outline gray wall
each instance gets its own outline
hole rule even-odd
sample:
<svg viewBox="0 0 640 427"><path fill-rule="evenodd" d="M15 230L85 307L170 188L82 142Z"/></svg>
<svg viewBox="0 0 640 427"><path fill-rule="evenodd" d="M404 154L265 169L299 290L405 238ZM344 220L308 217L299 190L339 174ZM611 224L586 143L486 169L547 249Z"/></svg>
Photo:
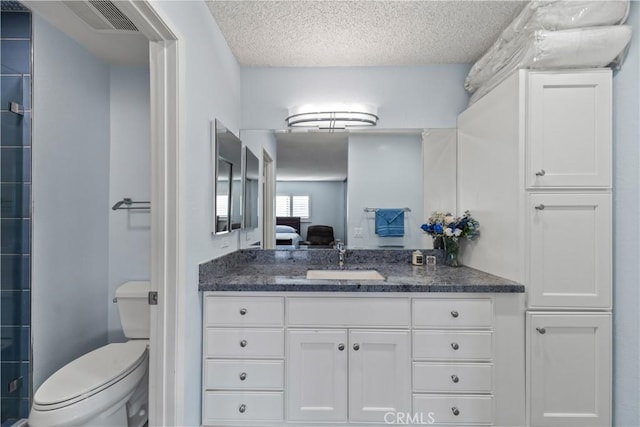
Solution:
<svg viewBox="0 0 640 427"><path fill-rule="evenodd" d="M381 246L400 245L406 248L424 248L425 238L419 227L424 222L423 213L422 135L368 135L350 135L349 143L347 227L349 248L377 248ZM405 213L405 237L380 237L375 234L375 214L363 212L365 207L374 208L410 208L411 212ZM363 238L355 238L353 230L357 227L363 229Z"/></svg>
<svg viewBox="0 0 640 427"><path fill-rule="evenodd" d="M462 84L469 69L467 64L390 67L268 68L242 67L242 129L284 129L288 108L296 105L312 103L358 102L371 104L378 107L379 122L376 128L447 128L456 127L456 117L467 105L467 96Z"/></svg>
<svg viewBox="0 0 640 427"><path fill-rule="evenodd" d="M301 222L301 236L306 239L308 225L327 225L334 227L334 238L339 239L345 243L345 238L344 227L346 215L345 196L346 189L348 184L344 182L328 181L278 181L276 187L276 194L291 195L310 195L310 220Z"/></svg>
<svg viewBox="0 0 640 427"><path fill-rule="evenodd" d="M122 66L112 65L110 69L110 171L109 206L125 197L146 201L150 201L150 113L149 68L140 66ZM112 303L117 287L127 280L148 280L150 276L150 213L146 210L123 210L113 211L109 208L109 249L108 294L105 302L108 308L109 342L121 341L125 339L123 334L116 304Z"/></svg>
<svg viewBox="0 0 640 427"><path fill-rule="evenodd" d="M640 87L639 83L640 69L639 44L640 20L640 4L632 0L631 11L627 23L633 26L633 35L627 59L622 68L613 78L614 90L613 98L614 118L614 267L613 336L614 344L613 365L614 425L621 427L636 427L640 425L640 319L638 307L640 303L640 214L640 157L639 153L640 133Z"/></svg>
<svg viewBox="0 0 640 427"><path fill-rule="evenodd" d="M32 300L33 384L35 389L53 372L74 358L107 342L107 304L109 161L109 68L61 32L34 14L33 143L33 234Z"/></svg>

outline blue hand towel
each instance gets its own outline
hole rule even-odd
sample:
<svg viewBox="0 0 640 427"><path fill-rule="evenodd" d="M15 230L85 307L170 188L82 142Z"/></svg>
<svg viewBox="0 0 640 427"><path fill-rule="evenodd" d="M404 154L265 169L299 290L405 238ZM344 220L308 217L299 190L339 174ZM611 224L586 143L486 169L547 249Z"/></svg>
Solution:
<svg viewBox="0 0 640 427"><path fill-rule="evenodd" d="M375 233L382 237L400 237L404 236L404 209L379 209L376 211L375 222Z"/></svg>

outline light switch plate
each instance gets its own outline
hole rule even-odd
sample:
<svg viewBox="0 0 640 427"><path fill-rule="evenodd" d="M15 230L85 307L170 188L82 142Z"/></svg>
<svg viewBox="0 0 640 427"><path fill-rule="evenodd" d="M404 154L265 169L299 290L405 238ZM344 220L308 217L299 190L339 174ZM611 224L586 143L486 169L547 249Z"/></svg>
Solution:
<svg viewBox="0 0 640 427"><path fill-rule="evenodd" d="M361 227L356 227L353 229L354 233L354 237L357 238L362 238L363 236L363 228Z"/></svg>

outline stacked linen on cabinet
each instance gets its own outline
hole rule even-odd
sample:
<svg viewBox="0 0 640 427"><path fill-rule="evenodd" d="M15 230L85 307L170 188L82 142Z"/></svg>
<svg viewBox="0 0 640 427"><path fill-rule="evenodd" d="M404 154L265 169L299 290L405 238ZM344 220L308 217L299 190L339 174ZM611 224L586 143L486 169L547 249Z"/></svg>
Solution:
<svg viewBox="0 0 640 427"><path fill-rule="evenodd" d="M470 105L492 89L518 68L544 69L557 69L602 67L612 64L620 66L626 47L631 37L631 27L622 25L628 15L630 0L587 1L571 0L534 0L527 4L513 22L509 25L486 53L474 64L465 80L465 89L471 94Z"/></svg>

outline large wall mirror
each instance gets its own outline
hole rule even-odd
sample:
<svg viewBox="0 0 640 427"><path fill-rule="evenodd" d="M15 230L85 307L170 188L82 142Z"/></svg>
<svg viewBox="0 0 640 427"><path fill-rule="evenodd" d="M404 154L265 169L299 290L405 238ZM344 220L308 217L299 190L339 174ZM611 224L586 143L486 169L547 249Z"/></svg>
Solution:
<svg viewBox="0 0 640 427"><path fill-rule="evenodd" d="M212 121L212 165L214 189L213 206L213 234L227 233L242 227L242 145L240 139L236 136L219 121Z"/></svg>
<svg viewBox="0 0 640 427"><path fill-rule="evenodd" d="M245 229L254 229L258 228L259 204L259 185L260 181L259 170L259 160L249 148L245 146L244 189L244 213L243 217L245 226Z"/></svg>
<svg viewBox="0 0 640 427"><path fill-rule="evenodd" d="M295 231L288 231L283 227L276 227L276 248L287 249L326 247L314 241L326 237L328 242L339 240L354 249L403 248L426 247L430 240L420 229L432 210L455 210L455 170L456 129L397 129L338 132L332 133L315 131L303 132L276 132L277 152L276 177L276 223L291 227ZM376 209L405 209L403 237L381 236L376 229ZM422 196L429 193L428 201Z"/></svg>

